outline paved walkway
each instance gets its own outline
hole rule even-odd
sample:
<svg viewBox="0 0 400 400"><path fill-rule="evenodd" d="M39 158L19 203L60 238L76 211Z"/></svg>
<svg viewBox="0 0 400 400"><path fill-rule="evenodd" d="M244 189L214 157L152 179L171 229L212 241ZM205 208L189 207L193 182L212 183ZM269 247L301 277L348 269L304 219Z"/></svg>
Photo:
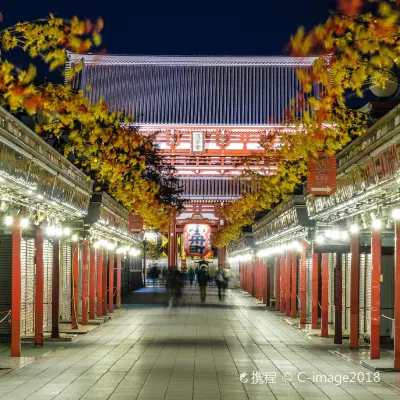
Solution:
<svg viewBox="0 0 400 400"><path fill-rule="evenodd" d="M209 290L206 304L198 304L198 288L186 289L183 307L169 309L161 304L150 306L143 304L129 306L115 318L80 338L74 343L5 377L0 378L0 398L16 400L77 399L230 399L342 399L400 399L400 392L386 382L398 383L398 374L379 376L359 366L347 362L311 341L304 334L256 304L254 300L239 291L229 290L224 301L219 301L215 289ZM335 380L356 380L339 384L328 381Z"/></svg>

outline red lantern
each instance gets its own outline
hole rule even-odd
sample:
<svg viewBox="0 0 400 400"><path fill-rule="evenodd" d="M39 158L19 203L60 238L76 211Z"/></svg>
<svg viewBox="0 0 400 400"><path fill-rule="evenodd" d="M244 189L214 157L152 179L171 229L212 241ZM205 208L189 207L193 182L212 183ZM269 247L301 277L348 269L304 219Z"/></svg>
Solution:
<svg viewBox="0 0 400 400"><path fill-rule="evenodd" d="M183 234L184 238L184 242L185 252L187 256L198 256L203 257L210 251L211 247L211 226L204 224L189 224L185 225Z"/></svg>

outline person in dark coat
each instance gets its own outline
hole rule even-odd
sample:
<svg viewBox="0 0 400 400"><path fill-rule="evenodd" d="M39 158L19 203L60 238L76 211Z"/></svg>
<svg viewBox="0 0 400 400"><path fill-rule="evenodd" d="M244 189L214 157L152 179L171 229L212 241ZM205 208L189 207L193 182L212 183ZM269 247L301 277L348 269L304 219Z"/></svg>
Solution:
<svg viewBox="0 0 400 400"><path fill-rule="evenodd" d="M200 287L200 292L201 300L204 302L206 298L206 289L209 278L206 268L203 266L199 272L197 276L198 283Z"/></svg>

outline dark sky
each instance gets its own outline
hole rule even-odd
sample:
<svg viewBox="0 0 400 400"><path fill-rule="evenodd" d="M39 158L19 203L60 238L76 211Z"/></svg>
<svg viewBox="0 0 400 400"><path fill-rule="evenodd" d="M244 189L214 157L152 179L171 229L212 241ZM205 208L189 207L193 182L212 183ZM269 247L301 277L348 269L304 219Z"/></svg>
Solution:
<svg viewBox="0 0 400 400"><path fill-rule="evenodd" d="M169 1L149 0L145 1L115 0L7 0L0 2L0 10L3 14L4 21L0 27L5 27L19 21L25 21L45 16L52 12L63 17L77 15L81 18L95 18L100 16L104 19L103 44L108 53L125 54L194 55L275 55L284 54L284 48L291 34L301 25L311 27L319 22L323 22L328 16L329 9L334 9L336 0L295 0L221 1L217 0L196 2L191 0Z"/></svg>

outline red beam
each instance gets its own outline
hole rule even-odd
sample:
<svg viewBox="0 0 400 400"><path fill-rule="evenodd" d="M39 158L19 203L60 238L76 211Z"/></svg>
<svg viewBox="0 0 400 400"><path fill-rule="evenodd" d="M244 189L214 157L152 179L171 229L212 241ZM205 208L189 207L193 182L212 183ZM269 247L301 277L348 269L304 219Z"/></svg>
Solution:
<svg viewBox="0 0 400 400"><path fill-rule="evenodd" d="M90 280L89 301L89 318L93 320L96 316L95 304L96 296L95 290L96 284L95 280L96 278L95 272L96 270L95 260L96 250L94 246L92 245L90 249Z"/></svg>
<svg viewBox="0 0 400 400"><path fill-rule="evenodd" d="M113 313L114 309L114 252L110 250L109 257L109 280L108 305L108 309L109 313Z"/></svg>
<svg viewBox="0 0 400 400"><path fill-rule="evenodd" d="M280 284L281 280L280 273L280 261L279 257L276 257L275 260L275 266L276 270L275 275L275 310L278 311L280 310Z"/></svg>
<svg viewBox="0 0 400 400"><path fill-rule="evenodd" d="M35 231L35 264L36 268L35 275L35 338L34 336L35 347L43 347L43 323L44 289L44 274L43 245L44 241L43 236L43 232L40 225L37 225Z"/></svg>
<svg viewBox="0 0 400 400"><path fill-rule="evenodd" d="M360 253L359 233L351 233L351 271L350 304L350 348L358 349L359 335L359 287Z"/></svg>
<svg viewBox="0 0 400 400"><path fill-rule="evenodd" d="M394 319L394 323L395 327L394 334L394 371L400 371L400 221L396 221L395 228L395 274L394 278L395 284Z"/></svg>
<svg viewBox="0 0 400 400"><path fill-rule="evenodd" d="M328 286L329 280L328 257L328 253L322 253L322 290L321 309L322 307L321 316L321 337L328 337Z"/></svg>
<svg viewBox="0 0 400 400"><path fill-rule="evenodd" d="M21 352L20 327L21 323L21 244L22 238L21 217L17 216L13 218L12 235L12 294L11 317L11 342L10 357L21 357Z"/></svg>
<svg viewBox="0 0 400 400"><path fill-rule="evenodd" d="M319 275L319 258L318 253L314 253L314 245L312 248L312 300L311 298L312 304L312 329L318 329L318 314L319 310L318 297Z"/></svg>
<svg viewBox="0 0 400 400"><path fill-rule="evenodd" d="M83 244L82 255L82 300L81 298L82 304L82 325L88 325L89 309L88 311L89 300L88 285L89 273L88 269L89 245L88 240L84 240Z"/></svg>
<svg viewBox="0 0 400 400"><path fill-rule="evenodd" d="M116 307L118 310L121 306L121 254L117 254L117 269L116 288Z"/></svg>
<svg viewBox="0 0 400 400"><path fill-rule="evenodd" d="M291 308L291 318L296 318L297 316L297 264L297 255L295 251L292 254L292 287Z"/></svg>
<svg viewBox="0 0 400 400"><path fill-rule="evenodd" d="M381 265L381 231L378 229L372 229L371 238L371 255L372 259L371 286L371 324L370 347L370 359L380 359L380 287Z"/></svg>
<svg viewBox="0 0 400 400"><path fill-rule="evenodd" d="M307 275L306 260L307 255L307 251L305 248L302 250L301 257L301 263L300 267L301 271L300 277L301 281L300 284L300 324L305 326L306 322L306 317L307 299L306 286L307 278L306 273Z"/></svg>
<svg viewBox="0 0 400 400"><path fill-rule="evenodd" d="M59 338L59 278L60 256L60 238L53 238L53 257L52 280L52 331L51 338Z"/></svg>
<svg viewBox="0 0 400 400"><path fill-rule="evenodd" d="M280 262L280 312L283 313L285 312L285 255L281 253Z"/></svg>
<svg viewBox="0 0 400 400"><path fill-rule="evenodd" d="M101 317L103 314L103 305L102 307L103 299L103 294L102 296L103 286L102 280L103 274L103 251L101 248L97 250L97 303L97 315Z"/></svg>
<svg viewBox="0 0 400 400"><path fill-rule="evenodd" d="M336 257L335 280L335 323L334 344L342 344L342 254L337 252Z"/></svg>
<svg viewBox="0 0 400 400"><path fill-rule="evenodd" d="M102 302L102 315L105 316L107 315L107 261L109 256L109 252L107 250L104 254L103 259L103 266L102 270L103 274L102 281L102 297L103 295Z"/></svg>
<svg viewBox="0 0 400 400"><path fill-rule="evenodd" d="M72 300L72 329L78 329L78 317L79 295L79 245L77 241L73 245L72 267L73 269L73 284L72 289L73 287Z"/></svg>
<svg viewBox="0 0 400 400"><path fill-rule="evenodd" d="M290 252L286 252L286 264L285 268L286 276L285 280L286 288L286 315L288 318L291 314L291 298L290 300L291 294L290 290L291 284L290 280L291 274L291 256Z"/></svg>

